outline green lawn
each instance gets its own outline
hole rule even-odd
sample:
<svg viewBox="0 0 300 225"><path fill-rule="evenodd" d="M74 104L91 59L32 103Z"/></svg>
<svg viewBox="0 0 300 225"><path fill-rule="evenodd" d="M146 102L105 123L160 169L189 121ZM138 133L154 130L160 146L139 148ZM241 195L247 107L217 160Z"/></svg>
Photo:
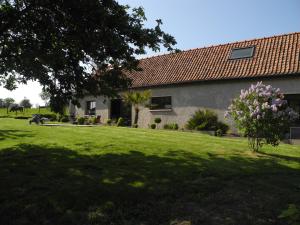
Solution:
<svg viewBox="0 0 300 225"><path fill-rule="evenodd" d="M265 147L261 153L255 154L248 150L246 140L213 137L201 134L182 132L111 127L51 127L29 126L26 120L0 119L0 225L62 225L144 225L187 224L182 221L189 221L193 224L218 225L237 225L288 224L278 219L278 215L291 204L300 205L300 146L281 145L277 148Z"/></svg>

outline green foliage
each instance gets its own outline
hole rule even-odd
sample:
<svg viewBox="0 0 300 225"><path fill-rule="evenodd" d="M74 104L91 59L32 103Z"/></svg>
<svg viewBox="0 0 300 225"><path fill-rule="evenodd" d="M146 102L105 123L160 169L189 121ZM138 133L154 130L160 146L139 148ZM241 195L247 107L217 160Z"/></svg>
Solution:
<svg viewBox="0 0 300 225"><path fill-rule="evenodd" d="M98 117L92 117L91 119L91 123L95 125L96 124L98 123L97 118Z"/></svg>
<svg viewBox="0 0 300 225"><path fill-rule="evenodd" d="M86 118L84 117L81 117L77 118L77 121L79 125L84 125L86 121Z"/></svg>
<svg viewBox="0 0 300 225"><path fill-rule="evenodd" d="M191 130L206 131L214 131L220 130L222 131L222 135L226 133L229 129L229 126L226 124L218 120L217 114L212 111L208 110L199 110L195 112L195 113L192 117L192 118L188 120L186 127ZM221 131L217 132L219 133Z"/></svg>
<svg viewBox="0 0 300 225"><path fill-rule="evenodd" d="M86 124L89 125L93 124L93 117L90 117L86 119Z"/></svg>
<svg viewBox="0 0 300 225"><path fill-rule="evenodd" d="M157 124L161 123L161 118L158 117L154 119L154 122Z"/></svg>
<svg viewBox="0 0 300 225"><path fill-rule="evenodd" d="M115 97L120 89L128 88L132 82L124 75L123 70L137 70L138 61L135 57L146 53L146 48L157 51L164 47L171 52L176 42L172 36L162 31L161 27L162 21L158 19L155 28L145 27L146 18L142 8L131 9L127 6L120 5L116 0L101 1L97 0L81 1L53 1L11 0L9 1L1 1L0 13L1 17L0 38L0 46L5 46L1 49L0 66L0 81L6 88L15 89L15 83L36 79L43 86L45 91L51 93L50 106L56 112L62 113L64 105L68 104L71 99L74 104L79 104L78 99L87 94ZM101 76L96 76L86 69L88 63Z"/></svg>
<svg viewBox="0 0 300 225"><path fill-rule="evenodd" d="M221 131L221 136L225 134L229 131L229 126L226 124L222 122L218 121L216 125L216 131L219 130L219 134Z"/></svg>
<svg viewBox="0 0 300 225"><path fill-rule="evenodd" d="M65 123L70 122L70 120L69 115L66 115L62 116L62 117L60 121Z"/></svg>
<svg viewBox="0 0 300 225"><path fill-rule="evenodd" d="M106 125L111 125L112 124L112 120L111 119L107 119L106 123L108 124Z"/></svg>
<svg viewBox="0 0 300 225"><path fill-rule="evenodd" d="M151 94L150 90L146 90L142 92L132 92L134 91L127 92L123 94L123 99L126 103L131 104L133 105L135 109L135 113L134 124L138 124L139 110L140 105L145 105L148 100L150 99L151 95Z"/></svg>
<svg viewBox="0 0 300 225"><path fill-rule="evenodd" d="M221 137L223 135L223 131L221 129L217 129L215 132L215 136Z"/></svg>
<svg viewBox="0 0 300 225"><path fill-rule="evenodd" d="M119 127L121 126L125 126L125 119L121 117L119 117L116 125Z"/></svg>
<svg viewBox="0 0 300 225"><path fill-rule="evenodd" d="M65 115L59 114L57 116L57 121L60 122L61 122L61 121L64 116Z"/></svg>
<svg viewBox="0 0 300 225"><path fill-rule="evenodd" d="M154 123L150 125L151 130L152 129L156 129L156 124Z"/></svg>
<svg viewBox="0 0 300 225"><path fill-rule="evenodd" d="M0 99L0 108L4 108L5 106L4 100L1 98Z"/></svg>
<svg viewBox="0 0 300 225"><path fill-rule="evenodd" d="M198 131L207 130L209 129L206 129L207 125L207 122L204 122L199 125L197 125L195 129Z"/></svg>
<svg viewBox="0 0 300 225"><path fill-rule="evenodd" d="M143 105L150 99L151 95L151 91L150 90L146 90L141 92L139 91L130 91L123 94L123 100L128 103L131 104L136 107L136 106Z"/></svg>
<svg viewBox="0 0 300 225"><path fill-rule="evenodd" d="M178 130L179 128L178 124L176 123L172 123L168 124L164 124L164 129L174 130Z"/></svg>
<svg viewBox="0 0 300 225"><path fill-rule="evenodd" d="M24 98L20 103L20 107L21 106L25 108L31 108L32 106L32 104L31 104L29 99Z"/></svg>
<svg viewBox="0 0 300 225"><path fill-rule="evenodd" d="M12 98L5 98L3 101L3 106L6 107L7 110L6 111L7 115L9 113L8 109L11 105L15 103L15 100ZM1 75L0 78L1 80ZM0 83L1 85L1 81Z"/></svg>
<svg viewBox="0 0 300 225"><path fill-rule="evenodd" d="M194 130L192 129L203 130L214 130L218 120L217 116L213 111L207 110L199 110L195 112L195 113L192 117L192 118L188 120L187 125L186 127L189 129Z"/></svg>
<svg viewBox="0 0 300 225"><path fill-rule="evenodd" d="M300 223L300 208L298 207L294 204L289 204L288 209L284 210L279 217L281 219L283 219L287 221L289 225L299 225Z"/></svg>
<svg viewBox="0 0 300 225"><path fill-rule="evenodd" d="M43 90L40 94L41 99L44 101L46 107L47 106L49 105L49 101L51 97L51 94L45 90Z"/></svg>
<svg viewBox="0 0 300 225"><path fill-rule="evenodd" d="M48 113L44 114L40 114L41 117L47 118L51 121L57 121L57 115L53 113Z"/></svg>
<svg viewBox="0 0 300 225"><path fill-rule="evenodd" d="M0 117L9 117L13 118L17 116L21 116L32 117L33 114L56 114L52 112L51 112L50 108L41 108L40 110L37 108L33 108L27 109L22 112L18 112L16 116L16 113L14 112L7 112L7 109L5 108L0 108Z"/></svg>
<svg viewBox="0 0 300 225"><path fill-rule="evenodd" d="M12 98L6 98L3 100L4 102L5 107L9 107L11 104L15 103L15 100Z"/></svg>

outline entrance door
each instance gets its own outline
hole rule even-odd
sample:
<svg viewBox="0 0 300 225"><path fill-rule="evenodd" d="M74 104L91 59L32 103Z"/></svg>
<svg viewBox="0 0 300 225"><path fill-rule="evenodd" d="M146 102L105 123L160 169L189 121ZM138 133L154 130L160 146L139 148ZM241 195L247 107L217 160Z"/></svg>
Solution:
<svg viewBox="0 0 300 225"><path fill-rule="evenodd" d="M112 100L111 101L111 113L110 118L113 119L119 119L117 118L121 117L121 105L122 103L121 99L114 99Z"/></svg>
<svg viewBox="0 0 300 225"><path fill-rule="evenodd" d="M131 105L127 104L121 99L112 99L111 102L111 109L110 118L116 120L121 117L125 119L125 121L126 125L130 126L131 124Z"/></svg>

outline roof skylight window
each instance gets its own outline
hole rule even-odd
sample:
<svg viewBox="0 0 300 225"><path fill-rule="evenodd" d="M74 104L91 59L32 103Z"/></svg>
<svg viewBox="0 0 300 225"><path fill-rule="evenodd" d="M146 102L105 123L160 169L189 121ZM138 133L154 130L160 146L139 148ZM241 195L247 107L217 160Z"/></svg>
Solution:
<svg viewBox="0 0 300 225"><path fill-rule="evenodd" d="M249 58L253 57L254 53L254 46L250 46L252 47L238 48L233 48L231 52L231 54L229 58L230 59L238 59Z"/></svg>

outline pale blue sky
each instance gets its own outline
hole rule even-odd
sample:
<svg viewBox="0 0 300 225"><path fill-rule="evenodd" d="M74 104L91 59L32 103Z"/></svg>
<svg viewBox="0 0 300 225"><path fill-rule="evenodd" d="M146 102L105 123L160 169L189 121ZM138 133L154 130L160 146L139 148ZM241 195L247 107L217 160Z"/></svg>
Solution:
<svg viewBox="0 0 300 225"><path fill-rule="evenodd" d="M174 36L178 43L178 47L182 50L242 40L271 36L278 34L294 32L300 31L300 0L184 0L119 0L120 3L132 6L140 6L144 7L148 19L147 25L153 26L156 18L162 19L164 24L163 29Z"/></svg>
<svg viewBox="0 0 300 225"><path fill-rule="evenodd" d="M300 0L218 0L117 0L122 4L127 4L133 7L140 6L144 7L148 19L146 26L155 26L155 19L162 19L164 26L161 28L175 37L178 43L177 47L182 50L224 43L275 35L300 31ZM10 96L19 101L25 97L31 99L33 103L44 104L39 97L41 89L37 83L30 83L26 86L22 86L15 91L9 92L0 87L0 98L4 98ZM147 55L154 55L150 51Z"/></svg>

